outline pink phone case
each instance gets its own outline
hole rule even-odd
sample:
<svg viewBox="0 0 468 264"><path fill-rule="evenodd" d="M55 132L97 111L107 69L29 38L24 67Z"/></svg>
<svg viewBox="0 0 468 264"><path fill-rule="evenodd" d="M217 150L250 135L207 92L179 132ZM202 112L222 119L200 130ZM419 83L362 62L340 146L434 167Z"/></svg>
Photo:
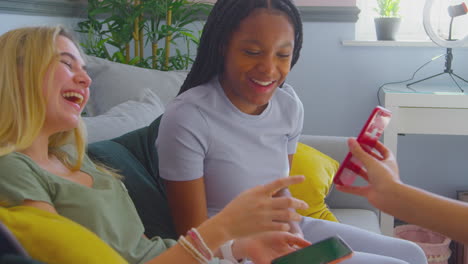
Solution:
<svg viewBox="0 0 468 264"><path fill-rule="evenodd" d="M358 136L357 140L365 151L372 152L378 140L383 133L384 130L390 121L391 117L391 113L389 110L379 106L375 107ZM348 153L346 157L340 166L333 180L335 184L342 185L352 185L362 168L362 164L360 161L353 157L351 153Z"/></svg>

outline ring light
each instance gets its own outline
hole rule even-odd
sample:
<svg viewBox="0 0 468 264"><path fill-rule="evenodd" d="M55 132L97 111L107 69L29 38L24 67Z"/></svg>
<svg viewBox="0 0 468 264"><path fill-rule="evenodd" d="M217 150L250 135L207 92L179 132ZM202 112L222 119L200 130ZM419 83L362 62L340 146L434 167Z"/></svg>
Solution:
<svg viewBox="0 0 468 264"><path fill-rule="evenodd" d="M467 34L464 38L457 40L447 40L442 38L438 35L435 32L432 26L431 21L431 12L433 4L436 0L426 0L423 13L423 22L424 28L427 34L434 43L442 47L449 48L454 48L468 46L468 36ZM466 9L466 3L465 5L464 3L460 5L461 7Z"/></svg>

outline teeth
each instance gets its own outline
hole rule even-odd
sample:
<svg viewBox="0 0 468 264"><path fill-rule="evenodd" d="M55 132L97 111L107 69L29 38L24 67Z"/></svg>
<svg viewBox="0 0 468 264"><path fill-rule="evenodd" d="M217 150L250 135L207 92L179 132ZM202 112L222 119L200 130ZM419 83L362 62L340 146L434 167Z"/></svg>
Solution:
<svg viewBox="0 0 468 264"><path fill-rule="evenodd" d="M73 97L78 99L76 103L80 104L82 103L84 99L82 95L78 93L74 92L67 92L62 95L65 99L69 98L73 98Z"/></svg>
<svg viewBox="0 0 468 264"><path fill-rule="evenodd" d="M252 79L252 81L258 84L263 86L267 86L273 83L274 81L265 82L254 79Z"/></svg>

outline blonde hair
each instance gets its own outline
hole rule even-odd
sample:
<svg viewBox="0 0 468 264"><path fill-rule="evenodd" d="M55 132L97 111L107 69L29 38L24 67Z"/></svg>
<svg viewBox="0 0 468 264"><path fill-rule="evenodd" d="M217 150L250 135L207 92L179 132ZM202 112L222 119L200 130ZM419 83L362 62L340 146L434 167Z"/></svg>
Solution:
<svg viewBox="0 0 468 264"><path fill-rule="evenodd" d="M61 26L54 27L28 27L12 30L0 36L0 56L1 60L0 67L0 119L2 123L0 127L0 157L4 155L30 147L39 134L44 124L46 112L46 100L42 89L47 70L55 66L58 59L59 52L56 45L56 39L60 36L66 37L79 47L69 33ZM84 159L86 143L86 134L83 122L80 118L78 127L72 130L54 134L49 139L49 153L53 153L72 170L79 170ZM68 159L58 148L67 143L71 143L75 146L77 155L75 164L71 164Z"/></svg>

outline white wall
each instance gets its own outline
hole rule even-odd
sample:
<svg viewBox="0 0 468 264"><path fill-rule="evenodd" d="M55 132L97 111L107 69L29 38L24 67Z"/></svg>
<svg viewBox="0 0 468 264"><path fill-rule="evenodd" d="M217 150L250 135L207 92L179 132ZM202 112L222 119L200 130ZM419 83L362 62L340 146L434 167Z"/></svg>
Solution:
<svg viewBox="0 0 468 264"><path fill-rule="evenodd" d="M75 18L57 17L35 16L26 15L8 14L0 14L0 34L19 27L29 26L52 25L61 24L69 28L73 29L78 21L81 19Z"/></svg>

